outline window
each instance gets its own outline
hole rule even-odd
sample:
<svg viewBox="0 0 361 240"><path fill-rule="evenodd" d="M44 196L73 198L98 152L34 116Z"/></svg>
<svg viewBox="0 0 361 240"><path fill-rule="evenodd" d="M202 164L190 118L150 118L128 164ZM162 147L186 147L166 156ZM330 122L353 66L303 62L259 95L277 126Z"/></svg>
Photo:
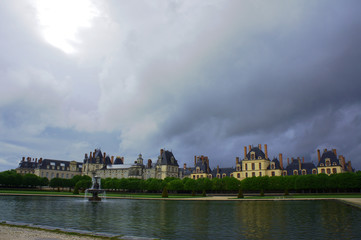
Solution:
<svg viewBox="0 0 361 240"><path fill-rule="evenodd" d="M240 171L240 166L237 166L237 171Z"/></svg>
<svg viewBox="0 0 361 240"><path fill-rule="evenodd" d="M312 172L312 174L317 174L317 170L315 169L313 169Z"/></svg>
<svg viewBox="0 0 361 240"><path fill-rule="evenodd" d="M302 175L306 175L306 170L302 170Z"/></svg>
<svg viewBox="0 0 361 240"><path fill-rule="evenodd" d="M330 160L328 158L326 161L326 166L330 166Z"/></svg>
<svg viewBox="0 0 361 240"><path fill-rule="evenodd" d="M220 174L217 174L217 178L220 178Z"/></svg>
<svg viewBox="0 0 361 240"><path fill-rule="evenodd" d="M325 173L325 169L323 169L322 168L321 173Z"/></svg>
<svg viewBox="0 0 361 240"><path fill-rule="evenodd" d="M283 176L287 176L287 171L284 171L283 174Z"/></svg>
<svg viewBox="0 0 361 240"><path fill-rule="evenodd" d="M261 163L259 163L259 169L261 169Z"/></svg>
<svg viewBox="0 0 361 240"><path fill-rule="evenodd" d="M321 162L320 166L324 166L323 162L322 164Z"/></svg>
<svg viewBox="0 0 361 240"><path fill-rule="evenodd" d="M271 176L275 176L275 172L273 170L271 173Z"/></svg>
<svg viewBox="0 0 361 240"><path fill-rule="evenodd" d="M195 179L195 175L193 175L193 179Z"/></svg>
<svg viewBox="0 0 361 240"><path fill-rule="evenodd" d="M248 170L247 163L245 165L245 170Z"/></svg>
<svg viewBox="0 0 361 240"><path fill-rule="evenodd" d="M212 175L210 173L208 176L209 179L212 179Z"/></svg>
<svg viewBox="0 0 361 240"><path fill-rule="evenodd" d="M334 174L337 173L337 169L335 168L333 168L332 171Z"/></svg>
<svg viewBox="0 0 361 240"><path fill-rule="evenodd" d="M222 175L222 178L226 177L226 174L224 172Z"/></svg>
<svg viewBox="0 0 361 240"><path fill-rule="evenodd" d="M262 172L259 172L259 176L262 176Z"/></svg>
<svg viewBox="0 0 361 240"><path fill-rule="evenodd" d="M233 177L233 173L229 175L231 176L229 177Z"/></svg>
<svg viewBox="0 0 361 240"><path fill-rule="evenodd" d="M293 175L298 175L298 171L296 170L294 170Z"/></svg>
<svg viewBox="0 0 361 240"><path fill-rule="evenodd" d="M255 177L255 172L252 172L252 177Z"/></svg>
<svg viewBox="0 0 361 240"><path fill-rule="evenodd" d="M255 170L255 163L252 163L252 170Z"/></svg>
<svg viewBox="0 0 361 240"><path fill-rule="evenodd" d="M329 168L327 168L327 174L331 174L331 169Z"/></svg>
<svg viewBox="0 0 361 240"><path fill-rule="evenodd" d="M237 176L237 178L240 178L240 173L238 173Z"/></svg>
<svg viewBox="0 0 361 240"><path fill-rule="evenodd" d="M253 153L251 153L251 159L254 160L255 158L255 154Z"/></svg>
<svg viewBox="0 0 361 240"><path fill-rule="evenodd" d="M275 169L275 164L273 162L271 165L271 169Z"/></svg>
<svg viewBox="0 0 361 240"><path fill-rule="evenodd" d="M247 178L248 177L248 173L245 173L245 177Z"/></svg>

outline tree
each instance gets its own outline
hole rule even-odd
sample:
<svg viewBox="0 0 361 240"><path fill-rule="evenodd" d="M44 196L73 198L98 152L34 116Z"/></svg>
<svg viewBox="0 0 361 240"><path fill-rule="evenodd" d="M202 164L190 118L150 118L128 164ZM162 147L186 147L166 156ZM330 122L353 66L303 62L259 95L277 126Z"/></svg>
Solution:
<svg viewBox="0 0 361 240"><path fill-rule="evenodd" d="M184 189L188 191L192 191L191 192L195 191L197 187L197 183L196 180L192 179L190 179L186 181L184 185Z"/></svg>
<svg viewBox="0 0 361 240"><path fill-rule="evenodd" d="M168 198L168 192L166 187L164 187L163 190L162 194L162 198Z"/></svg>
<svg viewBox="0 0 361 240"><path fill-rule="evenodd" d="M60 191L60 187L64 187L64 186L63 182L61 178L52 178L50 181L49 185L54 189L54 188L58 188L58 191Z"/></svg>
<svg viewBox="0 0 361 240"><path fill-rule="evenodd" d="M30 186L30 187L34 187L40 185L40 181L39 177L34 174L25 174L23 177L23 185L27 187Z"/></svg>
<svg viewBox="0 0 361 240"><path fill-rule="evenodd" d="M177 191L181 191L185 188L184 187L183 183L181 179L175 179L171 181L168 184L168 188L169 190L177 192Z"/></svg>
<svg viewBox="0 0 361 240"><path fill-rule="evenodd" d="M76 187L84 192L86 188L87 189L90 188L92 184L91 180L87 179L83 179L79 181L78 181L75 186Z"/></svg>
<svg viewBox="0 0 361 240"><path fill-rule="evenodd" d="M243 192L241 188L240 187L237 198L244 198Z"/></svg>

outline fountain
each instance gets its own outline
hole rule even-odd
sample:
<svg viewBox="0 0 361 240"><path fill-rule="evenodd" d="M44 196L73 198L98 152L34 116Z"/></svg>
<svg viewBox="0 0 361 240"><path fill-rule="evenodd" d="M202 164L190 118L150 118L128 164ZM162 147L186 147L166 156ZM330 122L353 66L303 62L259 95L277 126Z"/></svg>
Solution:
<svg viewBox="0 0 361 240"><path fill-rule="evenodd" d="M86 193L90 193L93 195L87 199L93 202L97 202L101 201L101 198L97 195L100 194L105 194L105 190L101 189L101 178L97 176L96 177L94 172L93 174L92 181L92 187L86 190Z"/></svg>

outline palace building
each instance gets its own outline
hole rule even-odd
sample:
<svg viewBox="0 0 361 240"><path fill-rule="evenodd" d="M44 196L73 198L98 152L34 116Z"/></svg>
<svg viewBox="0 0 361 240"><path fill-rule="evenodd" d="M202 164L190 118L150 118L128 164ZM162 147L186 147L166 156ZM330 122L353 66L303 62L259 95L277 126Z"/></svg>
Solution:
<svg viewBox="0 0 361 240"><path fill-rule="evenodd" d="M343 155L338 155L335 149L330 150L324 149L323 153L317 150L318 157L317 162L317 166L311 162L305 162L304 158L287 158L287 166L283 166L283 156L280 152L277 158L269 159L267 145L262 148L261 143L257 146L245 146L243 158L236 157L235 167L223 168L218 167L210 169L210 162L208 156L194 156L194 167L187 168L185 163L181 169L178 163L171 151L161 149L157 160L154 162L149 158L145 164L141 153L133 164L125 164L124 157L119 157L110 156L98 149L96 149L88 154L86 153L82 162L47 159L35 159L23 157L16 171L21 174L31 173L41 177L46 177L50 179L57 177L62 178L71 178L76 175L85 175L92 176L94 173L101 178L129 178L148 179L150 178L163 179L167 177L183 178L187 177L192 179L207 178L215 178L234 177L240 180L250 177L300 175L325 173L329 175L337 173L350 172L354 171L351 165L351 161L346 162Z"/></svg>

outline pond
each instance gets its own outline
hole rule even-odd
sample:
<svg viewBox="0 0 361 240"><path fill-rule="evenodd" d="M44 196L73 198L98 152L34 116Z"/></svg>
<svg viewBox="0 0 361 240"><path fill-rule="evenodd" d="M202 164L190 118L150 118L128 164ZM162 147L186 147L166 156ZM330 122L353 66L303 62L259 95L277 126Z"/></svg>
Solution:
<svg viewBox="0 0 361 240"><path fill-rule="evenodd" d="M79 198L63 197L21 196L0 196L0 220L37 224L61 228L73 229L143 237L167 239L315 239L355 239L361 237L361 210L336 201L324 201L320 200L308 201L182 201L148 200L108 199L104 202L92 203Z"/></svg>

